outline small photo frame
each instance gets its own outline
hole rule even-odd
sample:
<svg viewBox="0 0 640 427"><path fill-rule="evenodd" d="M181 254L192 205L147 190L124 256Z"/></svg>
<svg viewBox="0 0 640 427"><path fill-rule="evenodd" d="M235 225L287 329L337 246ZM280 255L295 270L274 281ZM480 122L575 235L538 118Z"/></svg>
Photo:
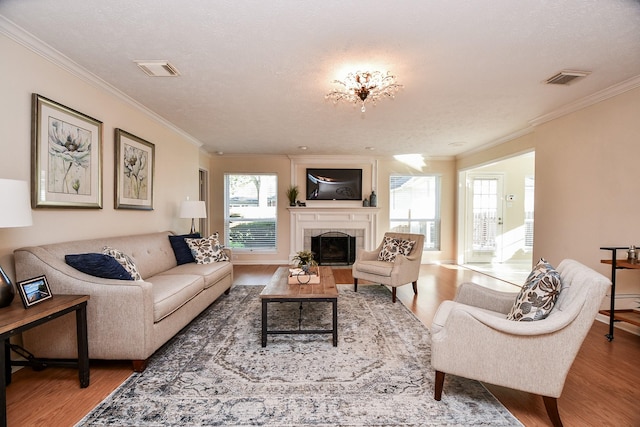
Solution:
<svg viewBox="0 0 640 427"><path fill-rule="evenodd" d="M37 277L16 283L23 303L24 307L27 308L51 298L52 298L52 294L45 275Z"/></svg>

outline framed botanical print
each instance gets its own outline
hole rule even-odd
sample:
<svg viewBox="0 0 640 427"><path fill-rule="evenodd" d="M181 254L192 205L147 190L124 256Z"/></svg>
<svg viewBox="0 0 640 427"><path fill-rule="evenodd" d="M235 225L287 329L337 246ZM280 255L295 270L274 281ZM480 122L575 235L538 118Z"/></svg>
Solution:
<svg viewBox="0 0 640 427"><path fill-rule="evenodd" d="M32 208L58 207L63 208L102 208L102 122L37 94L32 94L32 157L31 162L32 184Z"/></svg>
<svg viewBox="0 0 640 427"><path fill-rule="evenodd" d="M153 192L155 161L155 145L121 129L115 129L115 205L116 209L130 209L153 210Z"/></svg>

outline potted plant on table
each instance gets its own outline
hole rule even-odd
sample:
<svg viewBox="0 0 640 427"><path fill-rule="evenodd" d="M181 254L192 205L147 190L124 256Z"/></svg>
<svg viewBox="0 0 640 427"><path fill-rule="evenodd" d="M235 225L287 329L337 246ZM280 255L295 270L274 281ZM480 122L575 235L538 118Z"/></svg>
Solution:
<svg viewBox="0 0 640 427"><path fill-rule="evenodd" d="M299 194L299 190L297 186L294 185L290 185L286 192L286 195L289 201L289 205L292 206L296 206L296 201Z"/></svg>
<svg viewBox="0 0 640 427"><path fill-rule="evenodd" d="M293 262L297 263L297 267L302 269L306 274L309 274L312 267L316 267L318 264L314 259L314 253L310 251L299 251L292 259Z"/></svg>

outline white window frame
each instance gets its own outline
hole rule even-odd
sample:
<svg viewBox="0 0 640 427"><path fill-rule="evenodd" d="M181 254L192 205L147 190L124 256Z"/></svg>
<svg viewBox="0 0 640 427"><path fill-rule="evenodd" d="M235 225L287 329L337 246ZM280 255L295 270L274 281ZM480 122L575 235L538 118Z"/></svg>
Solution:
<svg viewBox="0 0 640 427"><path fill-rule="evenodd" d="M277 174L269 173L240 173L230 172L224 174L224 198L225 202L224 217L224 240L227 246L231 248L234 252L244 253L251 252L266 252L273 253L277 251L277 243L278 228L277 213L277 184L278 178ZM263 208L273 208L273 217L265 216L261 213L255 217L242 215L238 216L241 211L251 212L251 209L243 209L251 206L252 201L245 206L241 203L233 204L231 199L230 178L233 176L265 176L272 177L276 180L273 186L273 194L269 194L264 202ZM258 245L256 246L242 246L233 235L233 228L240 226L243 223L251 223L254 222L273 222L273 231L272 244L267 246ZM257 196L256 203L260 204L260 195Z"/></svg>
<svg viewBox="0 0 640 427"><path fill-rule="evenodd" d="M414 175L392 174L389 178L390 189L389 191L390 209L389 228L391 231L404 232L423 234L425 237L423 251L440 251L441 245L441 175L436 174L420 175ZM392 217L394 198L393 189L391 183L394 178L404 178L417 178L422 177L435 179L435 200L431 201L435 204L434 209L435 216L433 218L411 217L411 210L408 211L407 217Z"/></svg>

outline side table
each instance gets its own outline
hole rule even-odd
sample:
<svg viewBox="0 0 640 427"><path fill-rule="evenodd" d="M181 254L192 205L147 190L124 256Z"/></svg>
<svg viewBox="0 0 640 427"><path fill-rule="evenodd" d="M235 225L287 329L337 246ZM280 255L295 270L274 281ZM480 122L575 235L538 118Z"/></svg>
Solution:
<svg viewBox="0 0 640 427"><path fill-rule="evenodd" d="M79 380L81 389L89 386L90 373L89 368L87 327L87 315L86 308L89 295L55 295L51 298L25 310L18 297L10 306L0 309L0 338L4 345L4 350L0 350L0 426L6 426L6 387L11 381L11 365L9 341L10 337L64 315L76 311L76 326L78 353L78 360L46 359L46 366L78 367L79 373Z"/></svg>

